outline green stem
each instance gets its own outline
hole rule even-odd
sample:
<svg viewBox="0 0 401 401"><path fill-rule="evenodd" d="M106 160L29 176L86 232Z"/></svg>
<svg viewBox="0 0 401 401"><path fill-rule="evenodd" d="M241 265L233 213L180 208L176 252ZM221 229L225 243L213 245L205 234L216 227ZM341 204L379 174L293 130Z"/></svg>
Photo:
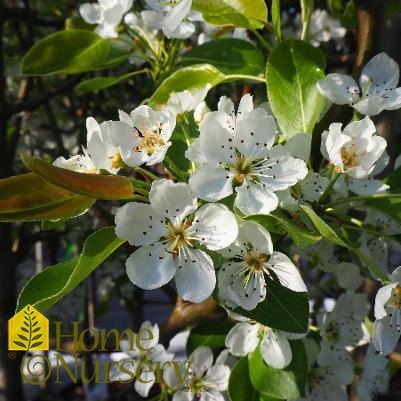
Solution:
<svg viewBox="0 0 401 401"><path fill-rule="evenodd" d="M158 176L151 172L147 170L140 167L136 167L135 170L137 172L142 175L142 176L151 180L152 181L158 180L159 178ZM147 184L149 185L148 182Z"/></svg>
<svg viewBox="0 0 401 401"><path fill-rule="evenodd" d="M235 80L243 79L256 81L262 83L266 83L266 81L265 77L261 77L243 74L230 74L225 76L224 81L228 81Z"/></svg>
<svg viewBox="0 0 401 401"><path fill-rule="evenodd" d="M308 41L309 30L311 18L313 7L313 0L301 0L302 22L302 30L301 39L306 41L307 39Z"/></svg>
<svg viewBox="0 0 401 401"><path fill-rule="evenodd" d="M255 29L252 29L251 31L258 39L261 45L270 53L273 51L273 48L268 41L264 39L262 35Z"/></svg>
<svg viewBox="0 0 401 401"><path fill-rule="evenodd" d="M379 199L400 198L401 198L401 194L377 194L375 195L371 195L355 196L349 197L335 201L332 202L325 205L328 208L343 204L346 204L352 202L363 202L368 200Z"/></svg>
<svg viewBox="0 0 401 401"><path fill-rule="evenodd" d="M340 175L340 173L335 173L333 172L332 178L329 184L326 188L323 193L320 197L318 201L319 203L323 203L324 201L329 195L331 191L331 190L338 179Z"/></svg>

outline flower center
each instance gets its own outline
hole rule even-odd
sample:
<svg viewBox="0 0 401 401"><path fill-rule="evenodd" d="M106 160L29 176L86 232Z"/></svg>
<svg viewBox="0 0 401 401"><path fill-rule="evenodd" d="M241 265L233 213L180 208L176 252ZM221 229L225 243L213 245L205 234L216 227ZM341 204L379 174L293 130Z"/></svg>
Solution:
<svg viewBox="0 0 401 401"><path fill-rule="evenodd" d="M256 253L253 249L246 254L245 258L245 262L250 270L254 271L259 272L263 271L265 263L269 260L269 255L265 253L259 253L261 254Z"/></svg>
<svg viewBox="0 0 401 401"><path fill-rule="evenodd" d="M187 384L187 391L190 391L194 393L199 396L202 392L204 392L207 388L201 377L196 377L196 376L188 383Z"/></svg>
<svg viewBox="0 0 401 401"><path fill-rule="evenodd" d="M180 249L185 246L192 246L191 238L187 231L187 230L190 225L188 222L185 222L180 224L171 224L167 225L169 232L166 238L169 244L168 250L174 254L178 254Z"/></svg>
<svg viewBox="0 0 401 401"><path fill-rule="evenodd" d="M392 296L390 300L389 299L389 304L395 308L401 310L401 287L399 286L398 286L394 288Z"/></svg>
<svg viewBox="0 0 401 401"><path fill-rule="evenodd" d="M358 165L358 156L355 150L355 145L353 145L349 148L342 147L340 151L343 164L347 169L354 167Z"/></svg>
<svg viewBox="0 0 401 401"><path fill-rule="evenodd" d="M336 320L332 320L327 326L325 331L326 333L326 338L328 342L333 343L338 342L340 338L340 328L338 323Z"/></svg>
<svg viewBox="0 0 401 401"><path fill-rule="evenodd" d="M251 161L250 160L240 156L232 166L230 166L232 171L236 174L235 175L233 179L233 183L236 185L242 185L245 179L245 177L251 174L253 170L253 166Z"/></svg>
<svg viewBox="0 0 401 401"><path fill-rule="evenodd" d="M115 169L119 169L124 167L125 165L125 164L122 159L121 156L120 152L116 152L112 158L111 163L111 167Z"/></svg>
<svg viewBox="0 0 401 401"><path fill-rule="evenodd" d="M136 130L141 138L141 142L135 149L135 151L142 151L146 152L148 156L150 156L161 147L165 144L163 140L160 135L161 128L151 129L142 131L142 132L137 129Z"/></svg>

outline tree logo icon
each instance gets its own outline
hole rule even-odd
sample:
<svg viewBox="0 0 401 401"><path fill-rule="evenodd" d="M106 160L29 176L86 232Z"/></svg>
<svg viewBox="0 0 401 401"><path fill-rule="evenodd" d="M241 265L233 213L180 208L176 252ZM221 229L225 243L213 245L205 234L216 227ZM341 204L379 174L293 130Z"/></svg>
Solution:
<svg viewBox="0 0 401 401"><path fill-rule="evenodd" d="M30 305L28 305L8 321L8 332L9 336L8 343L8 349L17 351L40 350L49 350L49 322L47 318Z"/></svg>

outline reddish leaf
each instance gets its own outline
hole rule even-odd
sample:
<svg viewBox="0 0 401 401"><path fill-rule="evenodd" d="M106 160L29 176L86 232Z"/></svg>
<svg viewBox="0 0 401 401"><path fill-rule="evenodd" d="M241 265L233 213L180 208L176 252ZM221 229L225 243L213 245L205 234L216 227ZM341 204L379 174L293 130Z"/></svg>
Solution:
<svg viewBox="0 0 401 401"><path fill-rule="evenodd" d="M132 183L129 178L120 176L83 173L80 173L54 166L46 161L37 157L33 157L26 154L22 154L22 159L28 168L54 184L60 186L76 193L93 197L99 199L113 200L128 199L133 198L134 190Z"/></svg>
<svg viewBox="0 0 401 401"><path fill-rule="evenodd" d="M29 173L0 180L0 221L31 221L67 218L73 217L81 214L91 206L95 200L94 198L80 195L56 186L34 173Z"/></svg>

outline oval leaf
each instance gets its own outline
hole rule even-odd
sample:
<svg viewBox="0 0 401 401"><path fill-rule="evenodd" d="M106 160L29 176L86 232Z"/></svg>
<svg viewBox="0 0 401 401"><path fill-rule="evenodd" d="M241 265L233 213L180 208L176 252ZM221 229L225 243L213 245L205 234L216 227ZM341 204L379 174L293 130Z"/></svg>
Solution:
<svg viewBox="0 0 401 401"><path fill-rule="evenodd" d="M79 194L90 196L99 199L111 200L128 199L132 198L134 190L131 181L126 177L111 175L89 174L81 173L54 166L41 158L29 156L28 154L22 154L21 157L27 167L44 178L55 184Z"/></svg>
<svg viewBox="0 0 401 401"><path fill-rule="evenodd" d="M293 356L290 365L283 369L276 369L266 364L263 359L258 346L253 353L249 355L249 368L250 378L252 383L258 391L271 397L287 399L296 399L304 395L307 373L307 356L302 341L291 341L290 343Z"/></svg>
<svg viewBox="0 0 401 401"><path fill-rule="evenodd" d="M172 93L179 92L179 91L204 88L208 84L214 86L223 81L225 77L223 73L211 65L207 64L202 64L200 65L192 66L180 69L181 70L175 72L169 77L164 80L150 99L150 105L157 105L166 103Z"/></svg>
<svg viewBox="0 0 401 401"><path fill-rule="evenodd" d="M31 221L59 219L67 219L82 214L95 202L95 198L91 197L83 196L52 184L35 173L29 173L0 180L0 221Z"/></svg>
<svg viewBox="0 0 401 401"><path fill-rule="evenodd" d="M254 45L247 41L239 39L226 38L208 42L194 48L190 51L182 55L182 65L186 66L201 63L208 63L214 66L225 74L243 74L256 75L263 73L264 65L263 57L259 50Z"/></svg>
<svg viewBox="0 0 401 401"><path fill-rule="evenodd" d="M81 282L99 265L120 246L126 241L116 238L114 227L108 227L99 230L89 236L86 240L84 244L82 253L77 257L73 259L47 268L36 275L29 281L21 291L18 298L16 312L17 313L29 304L39 312L43 312L49 308L74 288Z"/></svg>
<svg viewBox="0 0 401 401"><path fill-rule="evenodd" d="M325 58L322 52L306 42L294 39L290 39L282 43L275 48L268 59L266 74L269 102L283 134L288 138L302 132L311 134L314 127L325 107L325 98L317 91L316 81L324 77Z"/></svg>
<svg viewBox="0 0 401 401"><path fill-rule="evenodd" d="M38 42L27 52L22 61L21 74L27 75L73 74L80 73L93 70L107 59L109 48L109 44L107 40L88 30L64 30L48 36Z"/></svg>
<svg viewBox="0 0 401 401"><path fill-rule="evenodd" d="M83 93L96 91L104 89L112 86L122 81L127 79L133 75L132 73L128 73L118 77L97 77L83 81L78 85L76 86L75 90Z"/></svg>
<svg viewBox="0 0 401 401"><path fill-rule="evenodd" d="M233 367L230 374L229 381L228 390L229 396L231 401L242 401L246 400L253 401L259 401L259 392L255 389L250 380L249 373L248 362L248 358L249 357L245 356L238 361Z"/></svg>

